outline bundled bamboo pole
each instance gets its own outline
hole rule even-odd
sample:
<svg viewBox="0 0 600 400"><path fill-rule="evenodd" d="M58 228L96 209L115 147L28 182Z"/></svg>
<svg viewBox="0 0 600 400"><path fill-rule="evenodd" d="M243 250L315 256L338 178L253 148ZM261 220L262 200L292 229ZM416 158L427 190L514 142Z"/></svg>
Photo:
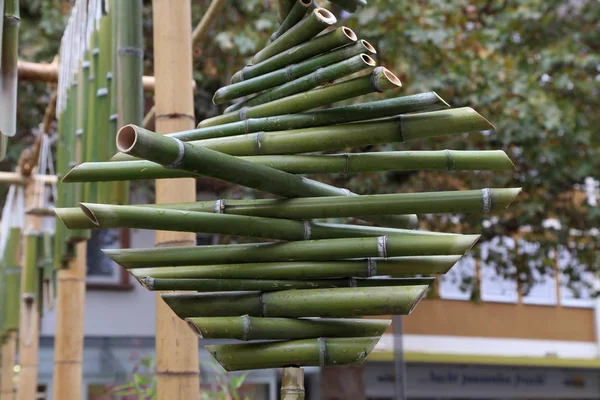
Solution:
<svg viewBox="0 0 600 400"><path fill-rule="evenodd" d="M304 19L299 22L290 29L275 40L256 53L251 62L254 64L261 62L310 39L318 34L330 26L334 25L337 21L336 17L329 11L323 8L316 8Z"/></svg>
<svg viewBox="0 0 600 400"><path fill-rule="evenodd" d="M319 338L303 340L279 342L271 342L252 344L248 343L228 345L211 345L206 347L213 357L228 371L270 368L278 368L291 365L298 366L315 366L361 364L380 339L379 337L369 337L365 338Z"/></svg>
<svg viewBox="0 0 600 400"><path fill-rule="evenodd" d="M157 131L162 134L193 128L194 124L193 96L191 82L192 78L191 35L189 24L191 20L191 4L187 1L174 2L166 0L153 0L155 77L156 81L155 99ZM199 379L198 341L185 322L180 320L157 294L156 327L156 352L157 400L185 400L199 398ZM167 203L196 200L195 182L191 179L181 180L160 181L156 183L156 203ZM156 232L156 246L195 244L195 235L190 233L160 232Z"/></svg>
<svg viewBox="0 0 600 400"><path fill-rule="evenodd" d="M321 68L308 75L274 88L228 108L225 112L234 111L243 107L252 107L267 103L310 90L356 73L363 71L371 71L376 65L376 61L366 54L361 54L352 57L344 61Z"/></svg>
<svg viewBox="0 0 600 400"><path fill-rule="evenodd" d="M353 238L299 241L280 243L262 243L181 247L179 248L129 249L107 249L103 252L116 262L126 268L143 268L186 265L203 265L251 262L303 261L333 260L370 257L394 257L414 255L462 255L472 247L479 238L479 235L466 235L450 236L442 235L440 236L385 236L374 238Z"/></svg>
<svg viewBox="0 0 600 400"><path fill-rule="evenodd" d="M366 41L362 40L338 49L310 59L297 64L292 64L284 68L250 79L223 87L216 91L213 97L213 103L218 104L241 97L252 94L284 84L316 71L324 67L341 62L361 53L372 55L376 54L373 47Z"/></svg>
<svg viewBox="0 0 600 400"><path fill-rule="evenodd" d="M339 278L348 276L370 278L376 276L404 277L418 275L429 275L444 274L461 258L460 254L451 256L414 256L389 258L385 259L376 258L357 260L292 262L248 263L213 265L203 265L148 268L136 268L128 271L136 278L141 281L147 278L160 279L250 279L282 280L291 279L322 279Z"/></svg>
<svg viewBox="0 0 600 400"><path fill-rule="evenodd" d="M369 315L408 315L426 292L428 285L413 285L411 286L389 286L354 288L303 289L271 292L236 292L214 293L179 293L163 294L162 298L180 318L200 317L231 317L243 315L254 317L323 317L342 318Z"/></svg>
<svg viewBox="0 0 600 400"><path fill-rule="evenodd" d="M400 80L390 71L383 67L377 67L371 74L317 89L304 93L294 95L268 103L242 109L238 112L232 112L203 120L198 127L205 127L219 125L254 118L296 113L314 108L374 92L383 92L402 86Z"/></svg>
<svg viewBox="0 0 600 400"><path fill-rule="evenodd" d="M339 27L339 28L293 47L257 64L252 64L248 65L238 72L234 74L231 80L232 84L256 77L285 67L291 64L295 64L310 58L356 41L358 40L356 34L349 27Z"/></svg>
<svg viewBox="0 0 600 400"><path fill-rule="evenodd" d="M307 318L298 319L290 318L259 318L246 315L239 317L227 317L187 318L186 320L192 329L203 339L219 338L224 339L234 339L246 341L257 340L293 340L308 339L316 337L360 337L381 336L390 325L390 320L364 319L341 319Z"/></svg>
<svg viewBox="0 0 600 400"><path fill-rule="evenodd" d="M270 40L275 40L299 22L308 12L313 10L317 6L313 0L296 0L293 4L286 17L284 18L279 27L271 36Z"/></svg>
<svg viewBox="0 0 600 400"><path fill-rule="evenodd" d="M278 17L280 22L284 21L287 16L293 7L294 5L295 0L277 0L278 10Z"/></svg>

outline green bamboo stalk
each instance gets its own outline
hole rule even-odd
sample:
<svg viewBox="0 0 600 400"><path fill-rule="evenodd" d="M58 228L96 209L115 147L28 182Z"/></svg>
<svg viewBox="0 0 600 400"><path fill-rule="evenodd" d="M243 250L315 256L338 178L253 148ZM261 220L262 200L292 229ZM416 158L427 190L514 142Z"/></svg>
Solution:
<svg viewBox="0 0 600 400"><path fill-rule="evenodd" d="M355 258L442 255L462 255L472 247L479 238L479 235L466 235L450 236L442 235L438 236L385 236L374 238L351 238L286 242L180 247L170 248L126 249L104 249L104 253L114 261L126 268L144 268L187 265L199 265L288 261L316 261Z"/></svg>
<svg viewBox="0 0 600 400"><path fill-rule="evenodd" d="M42 236L42 240L40 245L42 249L42 258L41 262L43 271L42 272L43 280L48 284L53 281L54 277L53 265L52 261L53 261L52 249L53 243L53 235L49 233L44 233Z"/></svg>
<svg viewBox="0 0 600 400"><path fill-rule="evenodd" d="M256 77L285 67L292 64L296 64L302 61L345 45L357 41L357 36L349 27L340 27L330 32L320 35L306 42L296 46L257 64L245 66L243 69L234 74L231 80L232 84Z"/></svg>
<svg viewBox="0 0 600 400"><path fill-rule="evenodd" d="M278 17L280 22L285 20L285 19L291 10L294 5L294 0L279 0L277 1L278 7Z"/></svg>
<svg viewBox="0 0 600 400"><path fill-rule="evenodd" d="M3 269L1 277L4 286L2 293L2 329L4 333L18 330L19 326L21 286L21 270L19 257L20 253L21 229L14 227L7 231L8 235L2 259Z"/></svg>
<svg viewBox="0 0 600 400"><path fill-rule="evenodd" d="M306 42L327 28L335 24L337 21L336 17L329 11L323 8L316 8L305 18L275 40L267 45L252 58L251 63L256 64L272 57L299 44Z"/></svg>
<svg viewBox="0 0 600 400"><path fill-rule="evenodd" d="M139 281L147 278L162 279L259 279L274 280L297 279L326 279L348 277L347 276L369 278L375 276L408 277L416 275L426 275L445 274L461 258L460 254L452 256L424 256L402 257L383 259L374 259L312 262L294 262L250 263L214 265L204 265L132 269L128 271Z"/></svg>
<svg viewBox="0 0 600 400"><path fill-rule="evenodd" d="M255 369L288 367L292 365L297 366L317 366L361 364L379 341L380 337L371 337L367 338L324 338L277 342L210 345L206 347L214 359L227 371L233 371Z"/></svg>
<svg viewBox="0 0 600 400"><path fill-rule="evenodd" d="M17 124L17 93L18 73L17 69L18 57L19 25L20 27L19 0L5 0L3 11L2 41L0 43L1 58L0 71L0 135L11 137L16 134Z"/></svg>
<svg viewBox="0 0 600 400"><path fill-rule="evenodd" d="M111 69L107 75L107 79L110 89L110 108L109 131L109 138L116 138L116 134L118 130L118 62L117 58L119 25L117 8L118 4L125 3L114 0L110 0L109 7L109 13L111 20L111 46L110 50L111 58ZM114 140L108 140L108 154L111 155L116 152L116 145ZM115 190L115 186L111 186L111 197L110 202L114 204L118 204L112 191Z"/></svg>
<svg viewBox="0 0 600 400"><path fill-rule="evenodd" d="M234 339L246 341L255 340L293 340L308 339L318 337L358 337L381 336L390 325L390 320L364 319L303 319L281 318L258 318L245 315L240 317L187 318L187 322L201 339Z"/></svg>
<svg viewBox="0 0 600 400"><path fill-rule="evenodd" d="M119 1L117 13L118 23L118 61L117 68L119 100L118 105L118 126L123 126L127 124L141 124L143 119L144 105L144 100L142 79L143 71L143 30L142 15L143 5L141 0L134 0L130 1ZM115 188L117 204L129 204L129 183L124 182Z"/></svg>
<svg viewBox="0 0 600 400"><path fill-rule="evenodd" d="M294 174L349 173L387 171L432 170L450 171L461 170L500 171L514 169L514 165L505 152L500 150L480 151L467 151L442 150L438 151L410 151L359 153L350 153L326 155L293 155L249 156L240 158L253 163ZM190 172L174 169L165 168L158 164L146 162L130 161L121 162L85 163L77 166L64 177L65 182L74 182L86 180L95 181L124 181L150 179L162 179L192 177L199 176Z"/></svg>
<svg viewBox="0 0 600 400"><path fill-rule="evenodd" d="M294 219L300 220L350 217L360 215L364 217L381 215L385 213L413 213L426 214L472 212L493 212L506 209L520 192L520 188L508 188L441 192L402 193L369 195L350 197L340 196L286 199L224 200L184 203L162 204L158 205L152 204L128 206L91 205L87 203L81 208L55 208L54 212L68 229L91 229L97 227L98 222L107 227L116 227L116 221L113 217L133 210L154 209L158 208L163 211L153 211L157 216L164 212L164 216L171 211L227 214L260 217ZM405 230L395 230L404 234L418 235L423 234L430 235L436 232ZM94 209L96 223L86 215L83 208L88 208L88 215ZM144 215L144 211L133 211Z"/></svg>
<svg viewBox="0 0 600 400"><path fill-rule="evenodd" d="M225 112L234 111L243 107L253 107L304 92L329 83L364 70L371 71L375 68L376 64L375 60L366 54L362 54L351 57L347 60L319 69L310 74L285 84L266 91L243 102L237 103Z"/></svg>
<svg viewBox="0 0 600 400"><path fill-rule="evenodd" d="M107 78L112 64L112 57L111 52L112 44L111 35L112 31L111 22L111 17L107 15L103 15L100 19L99 42L99 66L96 79L97 83L96 98L96 109L92 112L97 113L97 132L95 136L95 143L98 152L97 161L104 161L109 159L110 155L108 152L110 148L109 142L114 142L110 138L100 133L110 132L110 94L110 83ZM105 203L109 202L110 185L103 183L98 183L98 202Z"/></svg>
<svg viewBox="0 0 600 400"><path fill-rule="evenodd" d="M78 91L78 119L77 124L76 139L78 155L77 164L86 161L86 152L87 140L89 136L86 131L88 127L88 120L92 111L89 108L90 73L89 50L85 50L80 64L78 78L79 76ZM80 200L86 200L85 198L84 185L78 185L76 189L79 194L78 196ZM68 171L64 171L63 175Z"/></svg>
<svg viewBox="0 0 600 400"><path fill-rule="evenodd" d="M390 279L371 279L351 278L316 280L268 280L246 279L158 279L148 277L139 282L150 291L179 291L212 292L251 291L273 292L286 290L343 288L366 287L399 286L430 285L436 278L412 278Z"/></svg>
<svg viewBox="0 0 600 400"><path fill-rule="evenodd" d="M374 49L368 42L361 40L338 49L304 61L297 64L293 64L260 76L223 87L216 92L213 98L213 103L217 104L221 104L234 99L257 93L263 90L269 89L295 80L320 69L324 67L339 63L361 53L375 54Z"/></svg>
<svg viewBox="0 0 600 400"><path fill-rule="evenodd" d="M284 367L282 375L282 383L280 393L281 400L305 400L304 375L304 369L297 367Z"/></svg>
<svg viewBox="0 0 600 400"><path fill-rule="evenodd" d="M402 86L400 80L390 71L383 67L376 67L372 74L353 79L291 96L268 103L242 109L237 112L233 112L206 119L200 123L199 127L213 126L255 118L297 113L340 101L374 92L383 92Z"/></svg>
<svg viewBox="0 0 600 400"><path fill-rule="evenodd" d="M90 82L88 96L88 110L90 110L87 128L85 132L86 137L86 153L85 160L89 162L99 162L96 144L97 138L99 134L98 125L98 116L96 111L97 107L97 91L100 86L99 63L98 33L95 29L90 38L90 60L89 78ZM84 186L84 200L94 202L98 200L98 185L93 183L86 182Z"/></svg>
<svg viewBox="0 0 600 400"><path fill-rule="evenodd" d="M132 125L127 125L120 130L117 136L117 147L121 152L147 159L165 166L190 171L234 183L286 197L333 196L350 196L355 195L346 190L266 167L253 164L244 160L211 150L206 148L196 147L173 138L162 136ZM414 224L414 216L394 216L388 223L393 219L397 223L396 227L406 227Z"/></svg>
<svg viewBox="0 0 600 400"><path fill-rule="evenodd" d="M366 0L330 0L330 2L334 4L348 12L353 13L357 11L359 7L367 4Z"/></svg>
<svg viewBox="0 0 600 400"><path fill-rule="evenodd" d="M394 315L408 315L422 298L429 285L415 285L413 286L398 286L355 288L311 289L291 290L275 292L234 292L212 293L177 293L161 294L162 298L167 304L180 318L201 317L228 317L244 315L255 317L324 317L341 318L361 316Z"/></svg>
<svg viewBox="0 0 600 400"><path fill-rule="evenodd" d="M24 284L22 290L22 296L25 302L29 302L37 298L38 288L39 273L37 264L38 250L37 248L39 239L37 234L29 234L25 236L26 243L25 248L27 252L25 255L23 270L24 278L23 280Z"/></svg>
<svg viewBox="0 0 600 400"><path fill-rule="evenodd" d="M287 15L282 21L279 27L272 35L270 39L275 40L290 29L300 21L307 13L307 12L311 11L317 7L312 0L297 0L293 2L292 7L287 14Z"/></svg>

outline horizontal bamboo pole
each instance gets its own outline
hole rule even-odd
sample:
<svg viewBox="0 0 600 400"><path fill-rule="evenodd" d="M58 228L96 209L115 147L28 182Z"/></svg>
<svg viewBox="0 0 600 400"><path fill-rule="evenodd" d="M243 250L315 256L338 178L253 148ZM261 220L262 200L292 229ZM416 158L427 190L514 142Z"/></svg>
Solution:
<svg viewBox="0 0 600 400"><path fill-rule="evenodd" d="M184 211L170 209L129 206L117 206L85 203L80 206L88 218L99 228L127 228L182 232L201 232L206 233L286 240L300 240L363 237L373 237L389 235L400 236L414 236L411 230L342 224L333 224L314 222L227 214Z"/></svg>
<svg viewBox="0 0 600 400"><path fill-rule="evenodd" d="M376 65L376 61L368 55L363 53L352 57L345 60L319 69L307 75L282 85L275 87L257 95L243 102L238 103L225 110L225 112L234 111L246 107L252 107L267 103L308 91L317 87L322 86L359 72L371 71Z"/></svg>
<svg viewBox="0 0 600 400"><path fill-rule="evenodd" d="M212 293L169 293L160 295L167 304L180 318L201 317L225 317L245 315L256 317L325 317L342 318L368 315L372 316L383 315L409 315L420 300L429 286L425 285L416 285L412 286L397 286L358 288L307 289L272 292L234 292Z"/></svg>
<svg viewBox="0 0 600 400"><path fill-rule="evenodd" d="M379 336L369 338L322 338L293 341L275 342L214 345L206 346L206 348L217 362L227 371L233 371L255 369L287 367L292 366L317 366L361 364L379 341Z"/></svg>
<svg viewBox="0 0 600 400"><path fill-rule="evenodd" d="M390 320L364 319L315 319L271 318L259 318L245 315L240 317L224 317L188 318L187 321L191 328L203 339L234 339L246 341L255 340L291 340L308 339L318 337L358 337L381 336L390 325Z"/></svg>
<svg viewBox="0 0 600 400"><path fill-rule="evenodd" d="M58 82L58 65L53 63L36 63L19 60L18 63L18 78L22 81L41 82L54 83ZM143 76L142 79L143 87L145 92L153 92L155 85L155 77L151 76ZM196 84L194 80L193 85L194 89L196 88Z"/></svg>
<svg viewBox="0 0 600 400"><path fill-rule="evenodd" d="M417 275L431 275L444 274L461 258L460 254L452 256L419 256L382 259L373 258L369 259L355 260L308 262L292 262L250 263L215 265L204 265L132 269L128 271L137 279L142 280L149 277L156 279L270 279L274 280L283 279L323 279L347 277L361 277L368 278L376 276L407 277Z"/></svg>
<svg viewBox="0 0 600 400"><path fill-rule="evenodd" d="M104 249L103 252L114 261L126 268L143 268L186 265L199 265L288 261L314 261L372 257L386 257L441 255L462 255L472 247L479 238L479 235L467 235L449 236L396 236L372 238L352 238L270 243L261 243L163 248L129 249Z"/></svg>
<svg viewBox="0 0 600 400"><path fill-rule="evenodd" d="M295 175L251 163L235 157L205 148L191 145L178 140L157 134L132 125L127 125L120 130L117 135L117 147L121 152L146 159L168 167L190 171L255 189L286 197L335 196L353 196L352 192ZM401 227L413 226L417 216L392 216L386 218L386 223Z"/></svg>
<svg viewBox="0 0 600 400"><path fill-rule="evenodd" d="M308 12L313 10L317 5L311 0L296 0L284 19L282 20L280 25L278 29L273 33L270 39L275 40L299 22Z"/></svg>
<svg viewBox="0 0 600 400"><path fill-rule="evenodd" d="M306 42L302 43L257 64L251 64L246 66L241 70L234 74L231 80L232 84L256 77L299 62L348 44L358 40L356 34L349 27L340 27L330 32L318 36Z"/></svg>
<svg viewBox="0 0 600 400"><path fill-rule="evenodd" d="M254 55L251 62L254 64L258 63L274 56L299 44L304 43L324 30L328 27L334 25L337 21L336 17L329 11L323 8L315 8L308 16Z"/></svg>
<svg viewBox="0 0 600 400"><path fill-rule="evenodd" d="M237 112L232 112L200 121L199 127L207 127L245 120L249 118L256 118L297 113L340 101L374 92L383 92L402 86L400 80L390 71L383 67L377 67L371 74L306 92L294 95L268 103L242 109Z"/></svg>
<svg viewBox="0 0 600 400"><path fill-rule="evenodd" d="M147 277L139 282L150 291L179 291L212 292L253 291L269 292L302 289L353 288L391 286L401 286L430 285L436 278L411 278L389 279L368 279L354 278L311 280L270 280L248 279L158 279Z"/></svg>
<svg viewBox="0 0 600 400"><path fill-rule="evenodd" d="M284 68L250 79L226 86L218 89L213 98L213 103L218 104L278 86L297 79L327 66L341 62L356 55L363 53L370 55L376 53L374 49L368 42L362 40L357 42L319 56L311 58L300 63L288 65Z"/></svg>
<svg viewBox="0 0 600 400"><path fill-rule="evenodd" d="M328 155L288 155L242 156L241 158L250 162L294 174L347 173L394 171L433 170L452 171L462 170L493 171L514 170L515 166L503 150L472 151L440 150L438 151L408 151L334 154ZM124 181L150 179L166 179L187 177L198 178L198 174L176 169L166 168L158 164L147 161L123 161L118 163L110 162L83 163L71 170L64 179L68 181Z"/></svg>

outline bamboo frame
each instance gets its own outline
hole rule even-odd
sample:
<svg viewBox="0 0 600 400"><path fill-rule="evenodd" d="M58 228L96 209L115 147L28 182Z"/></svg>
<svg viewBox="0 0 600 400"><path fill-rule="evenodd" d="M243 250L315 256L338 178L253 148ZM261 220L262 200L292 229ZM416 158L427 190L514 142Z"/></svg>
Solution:
<svg viewBox="0 0 600 400"><path fill-rule="evenodd" d="M153 0L152 5L154 25L154 50L156 85L155 91L156 127L158 132L164 133L193 128L194 122L193 92L191 83L192 75L192 40L189 25L191 18L191 5L189 1ZM185 322L179 319L157 293L156 312L156 366L157 400L185 400L198 398L200 385L198 351L198 340ZM160 181L156 182L156 203L162 203L196 200L195 182L190 179L180 180ZM156 246L195 244L195 234L172 232L156 232Z"/></svg>

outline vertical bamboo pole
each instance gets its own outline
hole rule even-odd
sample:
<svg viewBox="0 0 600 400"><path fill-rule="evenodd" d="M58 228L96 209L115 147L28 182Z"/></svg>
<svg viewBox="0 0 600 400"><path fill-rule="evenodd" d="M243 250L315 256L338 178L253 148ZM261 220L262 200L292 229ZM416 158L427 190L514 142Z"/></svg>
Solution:
<svg viewBox="0 0 600 400"><path fill-rule="evenodd" d="M0 352L1 356L0 377L0 400L14 400L13 370L17 345L17 332L13 331L8 333L5 343L2 346Z"/></svg>
<svg viewBox="0 0 600 400"><path fill-rule="evenodd" d="M301 368L293 367L283 368L282 384L280 394L282 400L305 400L304 377L304 370Z"/></svg>
<svg viewBox="0 0 600 400"><path fill-rule="evenodd" d="M29 400L36 399L37 389L38 367L39 339L39 312L37 304L38 300L35 295L21 299L19 341L19 358L20 372L16 400ZM27 286L27 282L36 277L27 276L31 269L26 268L26 261L28 254L33 250L29 247L38 242L30 240L25 240L23 250L23 271L21 277L21 284L22 292ZM39 231L40 225L40 217L30 214L25 217L24 239L32 232ZM35 193L36 185L34 180L29 180L26 187L25 194L25 202L27 208L35 206ZM37 273L37 267L33 271Z"/></svg>
<svg viewBox="0 0 600 400"><path fill-rule="evenodd" d="M153 0L154 40L156 124L157 132L164 134L182 130L193 129L195 124L193 103L191 37L191 5L189 1ZM198 339L184 322L175 315L157 293L156 327L157 379L157 400L188 400L199 399L199 374ZM188 202L196 200L195 183L194 179L174 179L156 181L156 203ZM191 233L165 232L156 232L156 246L196 245L195 234Z"/></svg>
<svg viewBox="0 0 600 400"><path fill-rule="evenodd" d="M77 245L76 258L67 269L58 270L57 295L57 313L54 354L53 399L80 399L82 390L82 367L84 340L84 314L86 267L86 258L87 242L82 242Z"/></svg>

